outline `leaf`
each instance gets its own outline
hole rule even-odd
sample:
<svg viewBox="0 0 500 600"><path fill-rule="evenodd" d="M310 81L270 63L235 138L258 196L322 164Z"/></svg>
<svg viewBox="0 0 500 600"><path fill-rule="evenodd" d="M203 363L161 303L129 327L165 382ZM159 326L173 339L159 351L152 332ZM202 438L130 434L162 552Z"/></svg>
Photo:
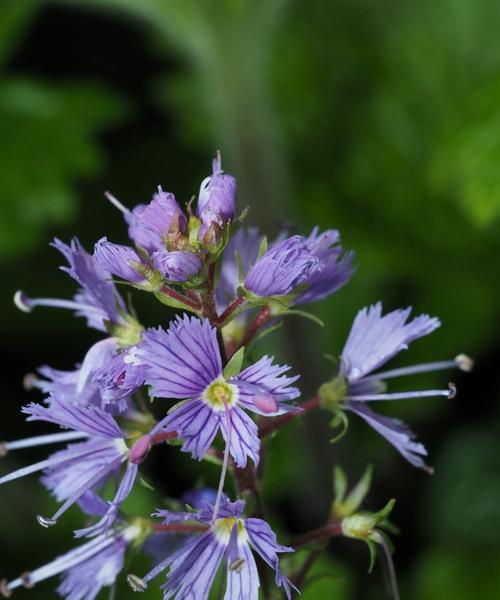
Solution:
<svg viewBox="0 0 500 600"><path fill-rule="evenodd" d="M81 85L50 86L19 78L0 83L0 194L2 205L2 218L0 222L0 258L6 258L27 251L46 235L44 229L51 225L68 221L75 213L76 192L74 188L75 178L93 176L102 165L102 157L95 140L96 134L121 118L123 114L123 104L114 96L103 89Z"/></svg>
<svg viewBox="0 0 500 600"><path fill-rule="evenodd" d="M234 377L240 373L242 366L244 358L245 351L245 347L242 347L233 355L227 364L224 368L223 373L225 379L228 380Z"/></svg>

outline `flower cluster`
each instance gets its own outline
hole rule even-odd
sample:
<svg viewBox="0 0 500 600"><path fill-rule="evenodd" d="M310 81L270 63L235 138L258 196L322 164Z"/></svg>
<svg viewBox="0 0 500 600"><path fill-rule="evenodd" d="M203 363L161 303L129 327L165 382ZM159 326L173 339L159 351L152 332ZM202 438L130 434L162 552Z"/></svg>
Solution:
<svg viewBox="0 0 500 600"><path fill-rule="evenodd" d="M35 463L1 476L0 485L39 472L42 484L60 505L52 516L36 515L41 526L50 528L76 503L91 522L74 533L83 543L42 567L0 584L0 593L7 597L19 586L29 587L56 574L62 577L57 593L69 600L93 600L104 586L114 586L130 548L154 546L158 563L145 577L128 573L127 580L134 591L144 591L154 577L166 572L166 580L162 587L164 600L207 600L218 573L222 573L226 600L258 600L264 565L275 571L275 583L290 598L301 577L287 576L277 556L294 550L279 543L264 514L256 478L265 434L317 407L333 413L335 422L347 423L346 411L358 415L395 447L412 465L428 469L424 461L426 450L404 423L371 410L369 402L427 396L451 396L456 392L452 383L447 389L386 393L386 381L397 376L457 367L468 371L472 361L462 354L455 359L378 372L379 368L413 341L439 328L440 320L423 315L408 321L410 309L396 310L383 315L381 303L358 312L332 378L319 386L315 398L299 403L298 376L266 354L252 363L245 350L264 332L272 331L288 314L301 313L296 307L323 299L337 291L352 278L355 256L341 247L339 231L313 229L308 236L282 234L271 244L254 228L244 228L236 210L237 183L234 177L223 172L219 154L213 162L212 174L202 182L195 211L189 202L185 211L172 194L158 187L150 202L129 209L108 193L107 198L122 212L128 232L129 244L118 244L102 237L89 254L76 238L67 244L56 239L52 244L68 262L62 269L79 285L72 299L32 298L20 291L14 296L17 307L27 313L37 307L68 308L102 336L88 349L74 370L64 371L45 365L29 378L30 386L44 394L41 402L31 402L22 409L28 421L44 421L56 427L54 432L0 444L0 456L28 447L59 446ZM121 507L138 481L139 470L153 446L171 442L197 460L216 460L221 466L218 490L194 490L183 498L187 511L159 509L151 515L129 515ZM145 328L115 286L115 278L182 312L164 327ZM355 518L352 499L350 513L336 513L325 532L353 537ZM238 497L234 502L224 493L227 474L234 475ZM157 403L157 419L141 400L146 393Z"/></svg>

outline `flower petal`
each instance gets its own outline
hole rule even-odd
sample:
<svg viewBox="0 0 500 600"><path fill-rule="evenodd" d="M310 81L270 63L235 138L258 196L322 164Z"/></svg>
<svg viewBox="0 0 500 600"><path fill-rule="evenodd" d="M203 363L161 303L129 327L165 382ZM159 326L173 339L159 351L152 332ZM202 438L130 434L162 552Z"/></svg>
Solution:
<svg viewBox="0 0 500 600"><path fill-rule="evenodd" d="M380 302L375 305L359 311L352 326L349 336L342 353L342 373L348 376L350 382L355 381L378 368L402 350L407 348L409 343L414 340L430 333L440 326L440 321L423 314L406 323L412 308L396 310L382 316L382 306Z"/></svg>

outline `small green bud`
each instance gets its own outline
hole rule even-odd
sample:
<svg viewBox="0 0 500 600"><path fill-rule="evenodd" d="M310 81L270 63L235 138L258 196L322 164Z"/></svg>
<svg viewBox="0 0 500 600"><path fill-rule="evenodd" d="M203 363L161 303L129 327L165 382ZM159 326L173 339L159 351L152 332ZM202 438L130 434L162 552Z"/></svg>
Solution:
<svg viewBox="0 0 500 600"><path fill-rule="evenodd" d="M320 406L325 409L334 411L338 410L340 402L344 399L347 394L348 388L348 381L346 377L341 375L321 385L318 391L320 402Z"/></svg>

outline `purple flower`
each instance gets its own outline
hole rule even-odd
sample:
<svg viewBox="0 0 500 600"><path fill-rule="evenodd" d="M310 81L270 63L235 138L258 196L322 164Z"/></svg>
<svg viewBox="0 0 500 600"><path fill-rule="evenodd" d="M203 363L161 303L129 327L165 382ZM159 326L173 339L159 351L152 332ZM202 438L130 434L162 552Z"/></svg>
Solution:
<svg viewBox="0 0 500 600"><path fill-rule="evenodd" d="M348 282L352 276L354 252L345 253L339 244L340 236L338 230L328 230L318 236L318 229L314 228L310 235L305 241L310 249L312 255L318 258L318 266L310 274L305 281L307 288L294 299L294 304L303 304L320 300L333 293Z"/></svg>
<svg viewBox="0 0 500 600"><path fill-rule="evenodd" d="M166 240L171 234L175 235L185 232L187 224L186 218L172 193L164 192L159 186L158 191L148 205L138 205L131 211L125 210L125 218L129 226L129 237L140 247L151 253L161 248Z"/></svg>
<svg viewBox="0 0 500 600"><path fill-rule="evenodd" d="M95 406L109 412L123 412L127 410L130 396L144 383L144 369L133 364L129 359L136 348L131 347L119 353L116 338L106 338L93 345L87 353L81 365L73 371L62 371L46 366L40 368L39 372L46 379L34 378L30 384L45 393L55 395L60 401L82 407Z"/></svg>
<svg viewBox="0 0 500 600"><path fill-rule="evenodd" d="M246 275L244 283L245 288L254 294L263 297L296 295L289 301L296 305L321 299L335 291L349 280L352 273L352 253L344 255L342 248L338 245L339 235L336 230L328 230L319 236L315 228L308 238L296 235L277 242L250 267Z"/></svg>
<svg viewBox="0 0 500 600"><path fill-rule="evenodd" d="M237 186L236 179L232 176L224 173L222 169L220 152L218 153L212 164L213 173L201 183L198 199L197 214L201 220L205 228L209 227L212 222L215 222L222 226L229 220L234 218L236 210L236 204Z"/></svg>
<svg viewBox="0 0 500 600"><path fill-rule="evenodd" d="M265 297L274 296L284 296L293 292L296 288L304 283L312 272L319 267L319 258L311 254L309 247L302 236L295 235L274 245L257 260L250 268L245 278L244 285L246 289L259 296Z"/></svg>
<svg viewBox="0 0 500 600"><path fill-rule="evenodd" d="M94 252L94 258L96 262L110 273L125 280L135 284L140 284L144 282L145 278L141 271L143 264L141 258L133 248L123 245L115 244L108 241L106 237L102 237L95 245Z"/></svg>
<svg viewBox="0 0 500 600"><path fill-rule="evenodd" d="M235 255L235 251L239 255L244 273L246 273L257 258L260 245L262 240L262 236L257 228L240 228L236 234L231 237L224 251L222 259L219 281L216 290L216 294L217 306L220 311L224 310L235 297L240 284L239 277L239 270Z"/></svg>
<svg viewBox="0 0 500 600"><path fill-rule="evenodd" d="M137 349L136 347L130 347L116 355L102 366L94 371L92 379L98 386L101 392L103 400L103 408L118 405L121 412L127 409L127 401L144 383L145 367L142 365L134 365L133 358Z"/></svg>
<svg viewBox="0 0 500 600"><path fill-rule="evenodd" d="M105 322L109 321L115 324L123 324L123 319L122 315L125 311L125 306L114 285L110 280L110 273L97 263L91 255L85 251L78 240L74 238L69 246L57 239L51 244L63 254L69 263L69 267L60 267L78 282L81 288L75 296L73 301L49 298L32 299L20 291L16 293L14 300L19 309L29 313L35 306L46 306L73 309L76 315L86 317L89 326L102 331L106 330Z"/></svg>
<svg viewBox="0 0 500 600"><path fill-rule="evenodd" d="M398 420L385 417L371 410L366 402L437 396L453 397L456 388L451 384L447 390L431 390L396 393L384 393L386 386L386 380L394 377L429 371L458 367L464 369L470 368L470 360L462 355L451 361L443 361L424 364L372 374L402 350L407 349L410 342L429 334L440 326L440 321L423 314L407 322L412 308L396 310L382 316L382 305L379 301L375 306L362 309L356 316L346 343L342 352L340 368L336 379L330 384L334 392L330 399L334 404L340 400L342 407L357 414L384 437L414 466L429 470L422 457L428 454L423 445L415 441L415 436L407 426Z"/></svg>
<svg viewBox="0 0 500 600"><path fill-rule="evenodd" d="M257 600L259 596L259 578L253 552L257 553L276 573L275 578L276 585L283 588L289 600L293 585L280 569L278 553L293 552L293 549L277 543L276 536L268 524L261 519L242 517L245 505L242 500L232 503L226 500L221 504L219 512L214 520L213 507L207 506L202 510L189 513L174 513L167 511L159 511L155 515L163 518L166 524L178 521L190 521L206 527L206 531L192 537L176 552L161 562L142 579L132 575L128 577L129 584L137 591L144 591L149 581L168 568L167 582L162 586L165 600L173 598L177 600L204 600L208 598L216 574L223 560L227 576L224 600Z"/></svg>
<svg viewBox="0 0 500 600"><path fill-rule="evenodd" d="M283 375L290 367L273 365L272 359L266 356L237 375L226 379L223 372L216 331L206 319L202 320L184 315L184 318L177 317L166 333L162 328L146 330L143 341L136 354L138 362L146 365L145 381L152 387L153 396L176 399L189 399L173 409L153 430L177 431L184 443L182 449L200 460L204 456L219 429L229 447L230 453L238 466L244 467L249 456L256 464L259 459L259 441L256 425L243 409L249 410L258 414L275 415L291 409L286 402L299 396L299 389L289 386L299 377L288 377ZM263 409L254 402L255 397L269 394L274 400L273 410Z"/></svg>
<svg viewBox="0 0 500 600"><path fill-rule="evenodd" d="M130 453L125 441L125 435L112 416L95 407L84 408L65 403L52 396L47 407L33 403L23 408L23 412L28 415L28 421L44 421L56 424L70 431L3 443L4 452L17 449L76 440L83 440L51 455L47 459L11 473L0 478L0 485L27 475L44 470L42 482L54 495L62 505L51 518L37 517L40 524L47 527L55 524L60 516L86 493L120 470L121 465L128 461L125 474L111 503L99 523L90 530L84 530L85 534L101 533L109 528L117 514L120 505L130 491L137 473L137 464L129 459Z"/></svg>
<svg viewBox="0 0 500 600"><path fill-rule="evenodd" d="M161 249L153 253L152 260L155 266L158 270L165 278L175 282L185 282L191 277L197 274L201 269L202 263L197 254L187 251L168 251L165 249Z"/></svg>
<svg viewBox="0 0 500 600"><path fill-rule="evenodd" d="M10 582L4 581L0 582L0 594L9 597L12 591L20 587L31 587L40 582L57 575L61 575L62 579L57 591L60 596L69 600L94 600L103 587L109 587L113 585L124 564L126 550L128 546L142 537L143 533L139 525L120 525L107 534L103 534L77 547L47 564L33 571L25 573L20 577Z"/></svg>

